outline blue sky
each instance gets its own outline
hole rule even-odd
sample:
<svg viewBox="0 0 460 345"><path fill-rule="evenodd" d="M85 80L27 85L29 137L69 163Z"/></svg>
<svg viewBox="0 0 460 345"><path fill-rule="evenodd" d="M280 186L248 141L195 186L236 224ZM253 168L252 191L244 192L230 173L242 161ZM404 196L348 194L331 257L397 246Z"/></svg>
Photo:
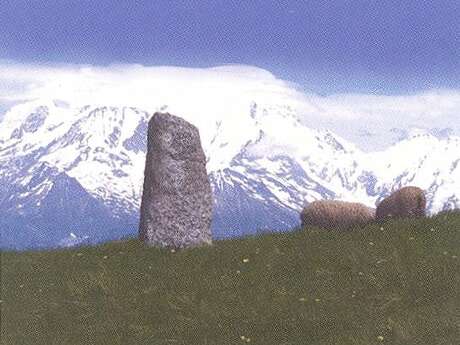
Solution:
<svg viewBox="0 0 460 345"><path fill-rule="evenodd" d="M324 1L241 1L219 0L182 1L166 0L147 1L77 0L56 1L36 0L3 0L0 9L0 59L24 63L105 65L115 63L138 63L146 65L167 65L203 67L232 63L254 65L268 70L280 77L296 82L306 89L321 93L354 92L385 94L412 93L430 89L460 88L460 0L430 1L413 0L397 1L346 0Z"/></svg>

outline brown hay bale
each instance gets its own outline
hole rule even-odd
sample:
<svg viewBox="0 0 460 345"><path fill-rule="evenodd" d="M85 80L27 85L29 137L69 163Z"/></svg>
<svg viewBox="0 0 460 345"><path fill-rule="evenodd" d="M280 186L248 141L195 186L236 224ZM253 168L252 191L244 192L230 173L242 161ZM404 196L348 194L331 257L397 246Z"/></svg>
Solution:
<svg viewBox="0 0 460 345"><path fill-rule="evenodd" d="M408 217L424 217L426 213L426 198L423 190L417 187L411 186L404 187L394 192L389 196L381 201L381 203L377 206L376 215L376 220L379 221L389 218Z"/></svg>
<svg viewBox="0 0 460 345"><path fill-rule="evenodd" d="M347 229L354 226L360 226L368 224L374 220L375 210L360 203L355 203L342 201L328 200L322 200L318 201L315 201L304 207L300 215L302 227L307 226L316 226L328 229Z"/></svg>

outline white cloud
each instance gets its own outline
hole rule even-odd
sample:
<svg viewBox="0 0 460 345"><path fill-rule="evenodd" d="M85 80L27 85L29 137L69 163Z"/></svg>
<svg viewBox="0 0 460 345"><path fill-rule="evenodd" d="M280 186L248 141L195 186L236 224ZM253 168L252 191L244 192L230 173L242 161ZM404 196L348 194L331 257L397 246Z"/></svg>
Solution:
<svg viewBox="0 0 460 345"><path fill-rule="evenodd" d="M202 69L171 67L147 67L140 65L112 65L104 67L72 65L26 65L13 62L0 61L0 113L13 104L28 100L42 100L62 102L75 106L90 104L95 105L119 105L134 106L152 111L162 104L174 103L176 111L198 113L204 107L216 114L223 113L230 114L245 111L252 101L264 104L287 104L297 112L305 123L314 127L328 128L363 147L373 148L389 144L403 133L415 127L429 129L436 128L438 133L449 127L454 135L460 135L460 90L433 90L411 95L386 96L355 94L341 94L323 97L315 94L302 94L293 83L279 79L269 72L256 67L240 65L231 65ZM391 131L394 127L401 131Z"/></svg>
<svg viewBox="0 0 460 345"><path fill-rule="evenodd" d="M157 104L155 100L160 98L166 101L171 98L209 97L212 101L213 97L226 98L233 96L243 96L249 94L265 94L296 93L287 88L287 83L274 77L271 73L258 68L247 66L227 66L204 69L198 69L174 67L146 67L139 65L113 65L105 67L81 66L59 66L55 67L24 65L10 63L0 64L0 96L2 101L25 99L53 98L64 99L72 103L87 104L101 103L115 105L124 104L142 105Z"/></svg>
<svg viewBox="0 0 460 345"><path fill-rule="evenodd" d="M309 102L315 106L304 112L303 118L306 123L311 123L319 127L326 127L361 146L370 149L375 149L382 146L386 146L399 139L402 133L407 132L414 128L425 130L434 134L442 132L449 132L455 135L460 135L460 90L430 90L418 94L389 96L381 95L345 94L322 97L312 96Z"/></svg>

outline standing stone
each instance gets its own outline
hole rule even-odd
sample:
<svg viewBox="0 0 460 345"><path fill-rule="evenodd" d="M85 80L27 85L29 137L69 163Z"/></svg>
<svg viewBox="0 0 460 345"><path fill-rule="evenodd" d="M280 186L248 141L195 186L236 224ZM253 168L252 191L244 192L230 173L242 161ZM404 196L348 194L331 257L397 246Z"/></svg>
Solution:
<svg viewBox="0 0 460 345"><path fill-rule="evenodd" d="M141 204L139 238L148 244L162 247L181 248L211 243L212 192L206 169L206 158L202 148L198 129L186 121L168 113L155 113L149 122L147 151L142 200Z"/></svg>
<svg viewBox="0 0 460 345"><path fill-rule="evenodd" d="M389 196L381 201L376 210L376 220L381 221L387 218L410 217L424 217L426 213L426 198L423 190L417 187L411 186L406 186L394 192Z"/></svg>

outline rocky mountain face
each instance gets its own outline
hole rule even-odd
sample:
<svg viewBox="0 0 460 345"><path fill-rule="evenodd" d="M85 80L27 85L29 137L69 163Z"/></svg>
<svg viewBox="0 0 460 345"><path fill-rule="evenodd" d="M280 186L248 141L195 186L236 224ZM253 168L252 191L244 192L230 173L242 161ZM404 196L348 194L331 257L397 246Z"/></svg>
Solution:
<svg viewBox="0 0 460 345"><path fill-rule="evenodd" d="M428 214L460 206L460 138L453 136L436 137L429 133L413 133L385 151L366 153L329 131L313 129L301 124L295 110L288 104L265 104L250 101L246 111L229 117L224 111L196 116L173 111L198 127L207 160L207 169L214 195L213 238L221 238L270 231L285 231L299 225L299 213L305 202L322 199L332 199L360 202L372 207L394 190L406 185L416 185L426 190ZM133 107L113 107L94 105L72 107L53 100L40 100L17 105L10 110L0 124L0 208L1 246L18 248L64 246L85 241L91 243L137 234L145 162L148 121L155 111L169 111L172 106L160 104L156 109L143 110Z"/></svg>

